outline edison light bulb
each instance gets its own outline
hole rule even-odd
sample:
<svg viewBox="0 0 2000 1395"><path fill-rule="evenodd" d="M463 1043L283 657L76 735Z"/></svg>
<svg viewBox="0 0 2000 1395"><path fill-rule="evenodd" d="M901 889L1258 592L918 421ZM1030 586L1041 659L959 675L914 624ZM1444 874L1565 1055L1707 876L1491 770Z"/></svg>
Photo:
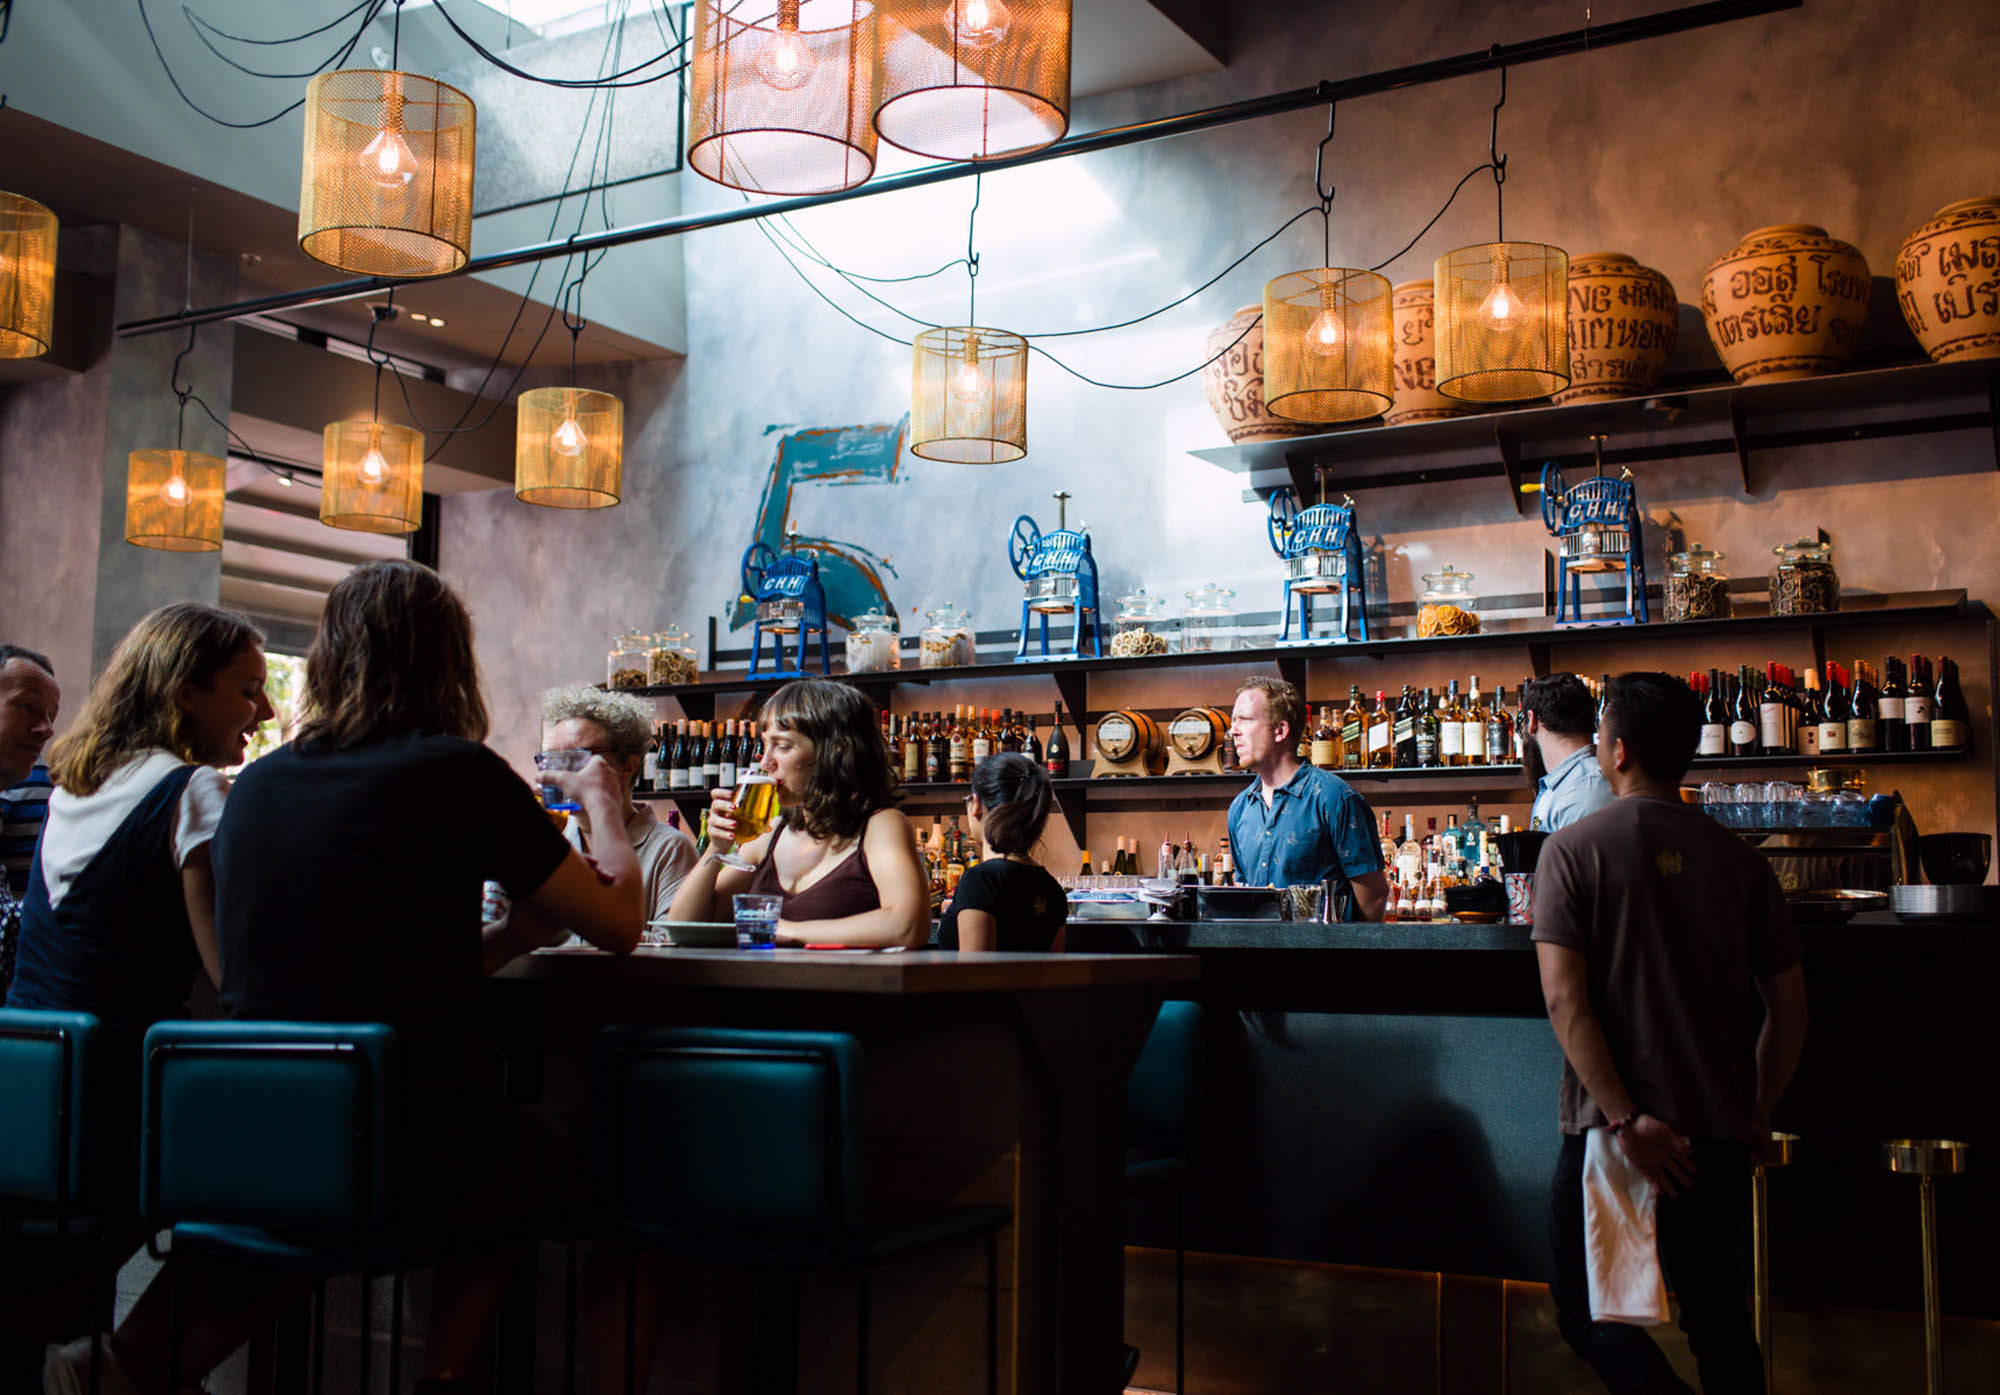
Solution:
<svg viewBox="0 0 2000 1395"><path fill-rule="evenodd" d="M1518 294L1514 292L1504 278L1497 281L1493 288L1479 304L1478 313L1496 328L1509 328L1518 322L1524 307Z"/></svg>
<svg viewBox="0 0 2000 1395"><path fill-rule="evenodd" d="M377 132L361 153L360 162L369 179L385 191L395 192L406 188L415 177L417 160L397 125L392 123Z"/></svg>
<svg viewBox="0 0 2000 1395"><path fill-rule="evenodd" d="M169 505L178 507L186 504L191 499L191 490L181 474L176 470L160 489L160 498Z"/></svg>
<svg viewBox="0 0 2000 1395"><path fill-rule="evenodd" d="M1319 357L1332 357L1338 355L1344 347L1345 334L1338 313L1329 305L1322 309L1307 328L1304 337L1304 345L1308 352Z"/></svg>
<svg viewBox="0 0 2000 1395"><path fill-rule="evenodd" d="M795 90L810 80L816 62L806 42L799 34L795 15L788 21L781 17L776 31L756 61L756 69L764 84L781 91Z"/></svg>
<svg viewBox="0 0 2000 1395"><path fill-rule="evenodd" d="M944 22L946 31L957 47L975 50L990 48L1004 37L1011 23L1011 13L1001 0L955 0L945 9Z"/></svg>
<svg viewBox="0 0 2000 1395"><path fill-rule="evenodd" d="M948 380L947 392L953 406L965 411L984 412L991 397L991 381L978 362L975 348L971 348Z"/></svg>
<svg viewBox="0 0 2000 1395"><path fill-rule="evenodd" d="M372 447L359 462L359 472L364 483L370 486L379 486L388 477L388 463L378 448Z"/></svg>
<svg viewBox="0 0 2000 1395"><path fill-rule="evenodd" d="M566 417L550 435L549 441L550 449L559 456L573 458L582 454L588 443L587 435L573 417Z"/></svg>

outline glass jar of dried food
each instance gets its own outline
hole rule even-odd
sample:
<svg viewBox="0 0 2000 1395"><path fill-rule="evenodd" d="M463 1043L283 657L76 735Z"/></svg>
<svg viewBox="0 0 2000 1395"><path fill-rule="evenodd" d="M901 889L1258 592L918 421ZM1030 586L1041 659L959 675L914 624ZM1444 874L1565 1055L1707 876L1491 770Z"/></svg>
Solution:
<svg viewBox="0 0 2000 1395"><path fill-rule="evenodd" d="M1836 611L1839 606L1840 581L1832 560L1833 550L1830 543L1813 539L1802 539L1773 548L1778 560L1769 577L1770 608L1773 615L1803 615Z"/></svg>
<svg viewBox="0 0 2000 1395"><path fill-rule="evenodd" d="M1665 619L1669 622L1731 618L1733 612L1728 590L1728 577L1721 567L1726 555L1695 543L1685 550L1669 554L1669 569L1664 588Z"/></svg>
<svg viewBox="0 0 2000 1395"><path fill-rule="evenodd" d="M1185 593L1188 602L1182 617L1182 649L1188 653L1235 650L1240 642L1237 613L1230 604L1236 592L1218 584L1210 583Z"/></svg>
<svg viewBox="0 0 2000 1395"><path fill-rule="evenodd" d="M608 652L606 685L616 691L647 687L647 653L650 637L646 632L636 630L620 634Z"/></svg>
<svg viewBox="0 0 2000 1395"><path fill-rule="evenodd" d="M1141 589L1119 598L1119 609L1114 619L1114 632L1110 654L1118 659L1168 654L1172 647L1165 631L1167 617L1165 599Z"/></svg>
<svg viewBox="0 0 2000 1395"><path fill-rule="evenodd" d="M678 625L670 625L653 635L647 649L647 677L650 686L681 686L698 682L698 666L692 636Z"/></svg>
<svg viewBox="0 0 2000 1395"><path fill-rule="evenodd" d="M920 667L927 668L970 666L976 661L971 616L948 601L936 609L924 612L931 623L922 630L920 637Z"/></svg>
<svg viewBox="0 0 2000 1395"><path fill-rule="evenodd" d="M1425 590L1421 593L1416 636L1422 638L1470 635L1479 632L1478 598L1471 589L1473 574L1460 571L1447 564L1441 572L1422 575Z"/></svg>
<svg viewBox="0 0 2000 1395"><path fill-rule="evenodd" d="M845 641L846 672L853 674L893 671L900 668L899 638L896 617L880 610L871 610L853 617Z"/></svg>

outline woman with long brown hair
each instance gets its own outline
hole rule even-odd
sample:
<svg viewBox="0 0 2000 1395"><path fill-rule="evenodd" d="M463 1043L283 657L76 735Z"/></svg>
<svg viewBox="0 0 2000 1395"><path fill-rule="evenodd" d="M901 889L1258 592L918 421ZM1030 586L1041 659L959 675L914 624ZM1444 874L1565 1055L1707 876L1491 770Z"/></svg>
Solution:
<svg viewBox="0 0 2000 1395"><path fill-rule="evenodd" d="M672 914L682 920L727 919L736 893L768 893L783 897L778 935L796 942L915 948L927 943L930 931L928 891L910 822L894 805L898 796L874 710L862 693L844 684L807 678L774 691L759 715L766 748L761 768L776 778L782 813L777 825L737 850L757 870L748 872L722 863L717 853L736 836L736 791L718 789L712 797L708 824L713 845L682 884Z"/></svg>

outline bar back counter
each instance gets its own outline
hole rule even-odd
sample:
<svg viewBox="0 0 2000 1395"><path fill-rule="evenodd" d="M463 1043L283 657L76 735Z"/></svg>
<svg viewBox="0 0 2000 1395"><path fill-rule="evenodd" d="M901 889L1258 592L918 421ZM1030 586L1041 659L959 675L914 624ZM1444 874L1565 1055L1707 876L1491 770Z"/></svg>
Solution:
<svg viewBox="0 0 2000 1395"><path fill-rule="evenodd" d="M1284 1388L1413 1389L1405 1357L1436 1362L1439 1390L1593 1390L1587 1369L1560 1347L1545 1295L1516 1296L1510 1320L1505 1281L1547 1282L1547 1195L1558 1146L1555 1104L1563 1061L1544 1011L1528 928L1507 925L1079 922L1069 928L1073 950L1195 954L1201 979L1175 992L1208 1008L1208 1120L1192 1164L1185 1239L1191 1252L1190 1385L1209 1392ZM1773 1126L1802 1136L1793 1165L1772 1174L1770 1198L1779 1388L1826 1393L1918 1387L1923 1342L1914 1321L1828 1311L1921 1309L1917 1183L1886 1171L1881 1144L1894 1136L1951 1137L1971 1144L1972 1171L1937 1186L1944 1311L1946 1326L1947 1369L1958 1389L2000 1389L2000 1283L1987 1252L2000 1227L2000 1176L1981 1167L2000 1145L1990 1082L1996 1054L1991 1012L2000 984L2000 924L1973 920L1911 924L1883 912L1836 926L1801 926L1812 1026L1800 1069ZM1163 1209L1135 1217L1134 1243L1171 1247L1172 1215ZM1237 1292L1236 1320L1216 1331L1217 1308L1200 1289ZM1398 1273L1323 1273L1322 1264Z"/></svg>

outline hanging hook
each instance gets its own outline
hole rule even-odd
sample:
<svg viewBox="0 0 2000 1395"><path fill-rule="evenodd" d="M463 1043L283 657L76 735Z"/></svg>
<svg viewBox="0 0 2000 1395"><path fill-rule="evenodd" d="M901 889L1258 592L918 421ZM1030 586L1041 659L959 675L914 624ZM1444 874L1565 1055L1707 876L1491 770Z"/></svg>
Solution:
<svg viewBox="0 0 2000 1395"><path fill-rule="evenodd" d="M1324 162L1327 146L1334 137L1337 111L1337 104L1329 101L1327 133L1318 146L1315 159L1314 183L1322 219L1323 247L1322 266L1331 266L1330 237L1330 214L1337 191L1337 185L1324 182Z"/></svg>
<svg viewBox="0 0 2000 1395"><path fill-rule="evenodd" d="M182 363L193 350L198 326L189 325L187 344L174 358L170 375L170 385L178 400L176 450L184 449L184 428L186 407L193 394L192 383L182 387L180 376Z"/></svg>
<svg viewBox="0 0 2000 1395"><path fill-rule="evenodd" d="M1507 101L1507 68L1502 64L1499 68L1500 86L1499 97L1492 109L1489 143L1489 155L1496 192L1496 222L1499 235L1496 240L1504 242L1504 184L1506 177L1507 156L1498 151L1497 140L1499 114ZM1500 50L1496 43L1490 50L1492 56L1497 58Z"/></svg>
<svg viewBox="0 0 2000 1395"><path fill-rule="evenodd" d="M979 258L975 248L976 218L982 196L983 169L975 165L975 194L968 216L967 266L968 270L968 326L976 326L976 279L979 272Z"/></svg>

